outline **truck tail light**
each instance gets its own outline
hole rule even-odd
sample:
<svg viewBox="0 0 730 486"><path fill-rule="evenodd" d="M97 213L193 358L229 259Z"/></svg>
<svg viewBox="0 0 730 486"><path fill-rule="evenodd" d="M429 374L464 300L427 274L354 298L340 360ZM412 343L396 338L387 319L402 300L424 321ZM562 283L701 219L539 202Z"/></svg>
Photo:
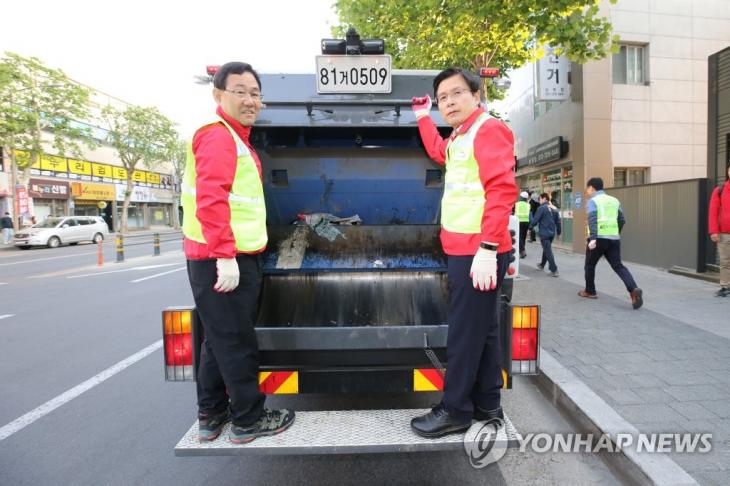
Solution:
<svg viewBox="0 0 730 486"><path fill-rule="evenodd" d="M538 306L513 306L512 311L512 374L536 374L538 370L539 350L539 326L540 314Z"/></svg>
<svg viewBox="0 0 730 486"><path fill-rule="evenodd" d="M192 310L163 310L163 337L166 372L166 381L193 381L193 367L192 320Z"/></svg>

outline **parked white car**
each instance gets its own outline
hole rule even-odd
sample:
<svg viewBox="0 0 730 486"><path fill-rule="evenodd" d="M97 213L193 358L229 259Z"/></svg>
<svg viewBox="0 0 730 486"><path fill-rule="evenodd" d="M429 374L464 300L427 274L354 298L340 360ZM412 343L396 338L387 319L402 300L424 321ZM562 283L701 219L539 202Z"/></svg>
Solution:
<svg viewBox="0 0 730 486"><path fill-rule="evenodd" d="M107 223L99 216L71 216L69 217L48 217L42 222L18 231L14 238L14 245L21 248L26 249L32 246L46 246L53 249L63 244L75 244L81 241L92 241L96 243L103 241L109 233Z"/></svg>

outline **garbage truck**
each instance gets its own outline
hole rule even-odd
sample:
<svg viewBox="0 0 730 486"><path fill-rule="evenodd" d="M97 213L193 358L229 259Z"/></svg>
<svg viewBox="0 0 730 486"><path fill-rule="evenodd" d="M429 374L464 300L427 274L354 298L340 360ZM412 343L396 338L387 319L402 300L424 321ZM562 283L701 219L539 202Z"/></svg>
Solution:
<svg viewBox="0 0 730 486"><path fill-rule="evenodd" d="M256 331L260 353L259 389L265 394L396 397L395 406L369 410L357 409L297 410L297 421L287 432L239 446L229 443L226 431L214 442L199 443L195 422L175 447L175 455L244 454L310 454L437 450L463 447L463 435L424 440L410 431L410 419L423 412L398 403L398 397L443 390L448 320L446 259L439 241L440 202L444 187L445 168L431 161L426 155L410 105L411 96L432 92L433 71L390 71L389 57L361 56L318 56L315 74L261 74L266 106L252 130L251 140L261 160L267 214L268 246L262 255L263 277ZM513 281L518 275L518 258L511 263L510 273L501 290L500 323L505 388L511 388L514 375L537 373L539 365L539 305L512 305ZM161 313L166 381L194 381L204 333L194 307L169 307ZM444 137L451 131L434 108L432 115ZM357 82L356 86L323 87L323 72L328 81ZM338 422L337 434L323 424ZM514 433L508 418L504 434ZM510 224L516 233L518 221L512 216ZM387 67L387 80L380 77Z"/></svg>

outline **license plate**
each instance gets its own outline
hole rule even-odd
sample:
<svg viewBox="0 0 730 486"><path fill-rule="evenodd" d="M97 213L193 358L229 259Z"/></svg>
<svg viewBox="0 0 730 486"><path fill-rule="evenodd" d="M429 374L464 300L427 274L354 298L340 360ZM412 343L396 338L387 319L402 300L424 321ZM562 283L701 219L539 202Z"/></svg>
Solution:
<svg viewBox="0 0 730 486"><path fill-rule="evenodd" d="M344 94L373 93L391 93L391 55L318 55L316 59L317 92L321 94L331 93Z"/></svg>

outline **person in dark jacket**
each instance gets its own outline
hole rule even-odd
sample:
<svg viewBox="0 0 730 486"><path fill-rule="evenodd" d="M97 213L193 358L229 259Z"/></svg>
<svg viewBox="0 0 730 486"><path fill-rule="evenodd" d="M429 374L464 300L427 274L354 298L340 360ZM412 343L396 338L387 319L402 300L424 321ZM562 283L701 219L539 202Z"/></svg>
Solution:
<svg viewBox="0 0 730 486"><path fill-rule="evenodd" d="M13 222L11 217L9 213L5 212L3 217L0 220L0 226L2 229L3 236L3 240L4 244L8 244L12 243L13 231Z"/></svg>
<svg viewBox="0 0 730 486"><path fill-rule="evenodd" d="M538 265L539 270L543 270L547 261L549 268L552 277L558 277L559 275L552 250L552 243L556 235L561 235L561 224L558 211L554 210L550 205L549 197L547 193L542 193L539 198L540 205L536 212L530 227L530 231L534 234L534 227L539 224L539 234L541 243L543 250L541 261Z"/></svg>
<svg viewBox="0 0 730 486"><path fill-rule="evenodd" d="M538 195L535 193L531 192L529 193L530 197L528 201L530 208L530 222L531 224L536 215L536 212L540 205ZM530 231L529 237L531 242L536 242L536 236L534 231Z"/></svg>

